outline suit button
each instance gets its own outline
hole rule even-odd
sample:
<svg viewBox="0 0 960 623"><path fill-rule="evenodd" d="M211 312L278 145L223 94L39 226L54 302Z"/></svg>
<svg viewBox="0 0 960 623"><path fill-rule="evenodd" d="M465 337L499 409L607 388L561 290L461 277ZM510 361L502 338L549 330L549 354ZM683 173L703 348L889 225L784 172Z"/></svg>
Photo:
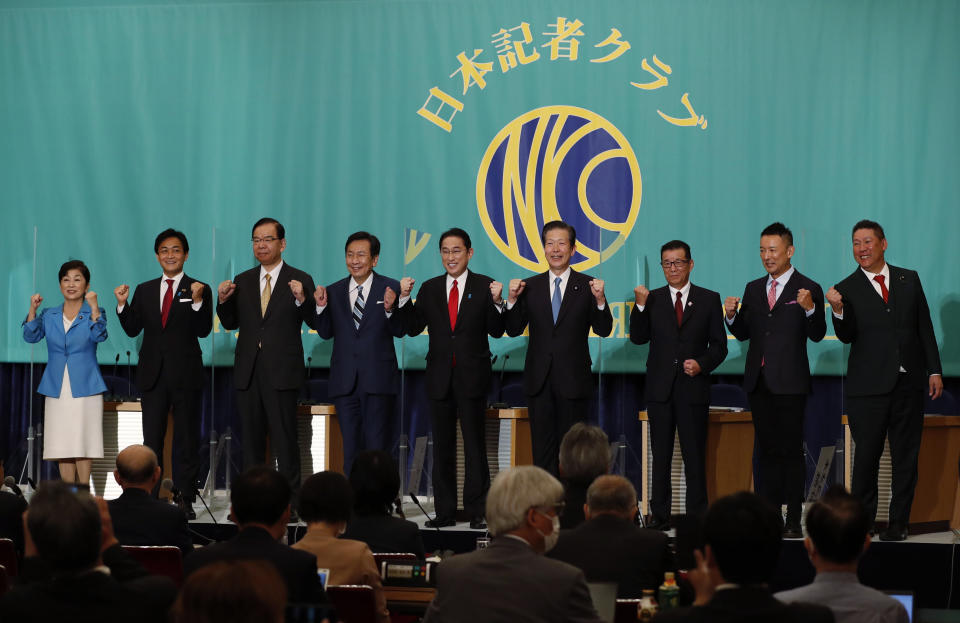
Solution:
<svg viewBox="0 0 960 623"><path fill-rule="evenodd" d="M768 313L768 318L771 318L772 317L772 313Z"/></svg>
<svg viewBox="0 0 960 623"><path fill-rule="evenodd" d="M767 336L768 336L772 333L769 331L768 331L764 334Z"/></svg>

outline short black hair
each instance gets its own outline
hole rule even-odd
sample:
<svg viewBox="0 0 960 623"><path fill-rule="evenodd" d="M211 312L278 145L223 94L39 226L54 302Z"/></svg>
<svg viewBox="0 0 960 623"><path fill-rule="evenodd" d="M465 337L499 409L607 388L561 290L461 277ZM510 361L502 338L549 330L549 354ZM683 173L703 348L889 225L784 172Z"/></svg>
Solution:
<svg viewBox="0 0 960 623"><path fill-rule="evenodd" d="M381 245L379 239L374 235L365 231L359 231L351 234L348 238L345 244L344 251L346 254L347 249L352 242L357 241L364 240L369 241L371 257L378 257L380 254Z"/></svg>
<svg viewBox="0 0 960 623"><path fill-rule="evenodd" d="M232 483L231 500L233 514L238 524L257 523L272 525L280 519L290 502L292 490L288 481L275 470L262 466L249 469L243 473Z"/></svg>
<svg viewBox="0 0 960 623"><path fill-rule="evenodd" d="M570 244L575 246L576 240L576 231L574 227L560 220L554 220L544 224L541 234L541 242L545 245L546 234L550 231L558 229L563 229L568 233Z"/></svg>
<svg viewBox="0 0 960 623"><path fill-rule="evenodd" d="M853 227L851 233L851 237L858 229L869 229L873 230L876 236L881 240L885 239L885 234L882 226L878 223L874 221L866 219L864 219L857 222Z"/></svg>
<svg viewBox="0 0 960 623"><path fill-rule="evenodd" d="M739 492L719 499L708 509L704 524L704 542L712 548L718 568L726 582L746 585L766 583L773 575L776 568L782 541L782 522L779 511L755 494L747 492Z"/></svg>
<svg viewBox="0 0 960 623"><path fill-rule="evenodd" d="M455 227L447 230L440 235L438 246L442 249L444 240L448 237L452 236L461 238L467 250L473 248L469 234L465 230Z"/></svg>
<svg viewBox="0 0 960 623"><path fill-rule="evenodd" d="M343 474L331 471L324 471L312 475L305 480L302 485L299 498L299 508L301 517L309 523L322 521L332 523L349 520L351 516L354 502L354 496L350 483Z"/></svg>
<svg viewBox="0 0 960 623"><path fill-rule="evenodd" d="M61 265L58 274L58 281L63 279L68 272L75 269L81 273L88 285L90 282L90 272L87 266L81 260L70 260Z"/></svg>
<svg viewBox="0 0 960 623"><path fill-rule="evenodd" d="M807 532L814 544L818 553L828 561L841 564L853 562L860 556L871 522L860 498L851 494L841 485L835 483L808 511L806 517Z"/></svg>
<svg viewBox="0 0 960 623"><path fill-rule="evenodd" d="M400 480L397 465L389 453L381 450L362 452L355 456L349 478L355 496L354 511L360 516L390 514L391 506L397 498L400 487Z"/></svg>
<svg viewBox="0 0 960 623"><path fill-rule="evenodd" d="M771 236L775 235L779 236L785 240L788 246L793 246L793 238L792 231L781 222L774 222L766 227L761 233L761 236Z"/></svg>
<svg viewBox="0 0 960 623"><path fill-rule="evenodd" d="M75 492L74 487L62 481L42 481L30 501L27 523L28 529L41 559L48 564L53 571L70 573L83 571L92 567L100 557L101 531L100 512L92 496L83 491Z"/></svg>
<svg viewBox="0 0 960 623"><path fill-rule="evenodd" d="M253 236L256 229L261 226L267 224L274 224L275 226L277 238L281 239L285 239L285 228L280 222L275 219L269 217L265 217L258 220L254 225L251 231L251 236Z"/></svg>
<svg viewBox="0 0 960 623"><path fill-rule="evenodd" d="M691 251L689 246L686 242L679 240L672 240L662 244L660 252L661 258L665 251L670 250L683 249L686 255L686 259L688 260L692 259Z"/></svg>
<svg viewBox="0 0 960 623"><path fill-rule="evenodd" d="M169 228L158 234L155 240L154 249L155 254L159 254L159 248L162 242L167 239L173 237L178 238L185 254L189 252L189 246L185 233Z"/></svg>

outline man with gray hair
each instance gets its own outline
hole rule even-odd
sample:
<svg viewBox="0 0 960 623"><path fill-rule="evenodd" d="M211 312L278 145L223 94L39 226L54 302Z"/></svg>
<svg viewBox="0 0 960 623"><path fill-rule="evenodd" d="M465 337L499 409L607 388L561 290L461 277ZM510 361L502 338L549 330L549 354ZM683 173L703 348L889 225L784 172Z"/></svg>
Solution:
<svg viewBox="0 0 960 623"><path fill-rule="evenodd" d="M666 536L662 531L638 528L634 522L638 509L635 487L624 477L604 474L593 481L587 492L587 500L584 506L585 522L574 530L562 530L557 546L549 553L550 557L573 565L581 569L589 582L613 582L618 585L617 594L618 598L640 598L644 589L655 589L663 580L664 572L674 570L674 564Z"/></svg>
<svg viewBox="0 0 960 623"><path fill-rule="evenodd" d="M563 488L559 481L538 466L520 466L498 473L487 495L486 516L489 531L494 537L488 548L448 558L437 568L437 592L426 613L424 622L435 623L480 620L488 623L524 621L534 623L599 622L582 572L570 565L540 555L552 548L560 534L558 515L563 509Z"/></svg>
<svg viewBox="0 0 960 623"><path fill-rule="evenodd" d="M572 426L562 439L559 452L559 473L564 489L566 506L561 519L561 528L565 530L575 528L584 522L585 518L583 510L586 499L587 490L596 477L608 473L611 457L608 437L602 429L579 421Z"/></svg>

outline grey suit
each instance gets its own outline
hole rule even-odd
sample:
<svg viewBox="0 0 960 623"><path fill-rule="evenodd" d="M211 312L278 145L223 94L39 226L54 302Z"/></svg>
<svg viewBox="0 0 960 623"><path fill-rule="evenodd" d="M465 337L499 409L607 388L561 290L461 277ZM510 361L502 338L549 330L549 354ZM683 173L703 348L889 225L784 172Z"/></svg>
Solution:
<svg viewBox="0 0 960 623"><path fill-rule="evenodd" d="M424 617L426 623L481 621L488 623L539 623L586 622L599 623L600 619L593 607L583 573L575 567L537 554L524 541L508 536L501 536L494 539L488 548L456 556L444 561L437 569L437 592Z"/></svg>

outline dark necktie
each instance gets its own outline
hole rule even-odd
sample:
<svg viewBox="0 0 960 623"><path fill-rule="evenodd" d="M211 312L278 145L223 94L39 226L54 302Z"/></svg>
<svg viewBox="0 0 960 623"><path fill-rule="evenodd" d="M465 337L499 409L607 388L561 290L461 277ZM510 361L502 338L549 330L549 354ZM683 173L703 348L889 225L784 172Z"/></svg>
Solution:
<svg viewBox="0 0 960 623"><path fill-rule="evenodd" d="M556 324L561 306L561 295L560 286L562 281L560 277L556 277L554 281L555 285L554 292L552 298L552 313L555 325Z"/></svg>
<svg viewBox="0 0 960 623"><path fill-rule="evenodd" d="M173 294L173 287L174 279L166 279L167 288L163 298L161 314L161 321L163 328L166 326L172 302Z"/></svg>
<svg viewBox="0 0 960 623"><path fill-rule="evenodd" d="M885 284L885 279L883 275L875 275L874 280L879 283L882 297L885 303L888 303L889 296L889 292Z"/></svg>
<svg viewBox="0 0 960 623"><path fill-rule="evenodd" d="M682 324L683 315L682 292L677 292L675 304L675 310L678 327Z"/></svg>
<svg viewBox="0 0 960 623"><path fill-rule="evenodd" d="M358 286L356 289L357 293L352 314L355 328L358 329L363 316L364 308L364 300L362 286Z"/></svg>

